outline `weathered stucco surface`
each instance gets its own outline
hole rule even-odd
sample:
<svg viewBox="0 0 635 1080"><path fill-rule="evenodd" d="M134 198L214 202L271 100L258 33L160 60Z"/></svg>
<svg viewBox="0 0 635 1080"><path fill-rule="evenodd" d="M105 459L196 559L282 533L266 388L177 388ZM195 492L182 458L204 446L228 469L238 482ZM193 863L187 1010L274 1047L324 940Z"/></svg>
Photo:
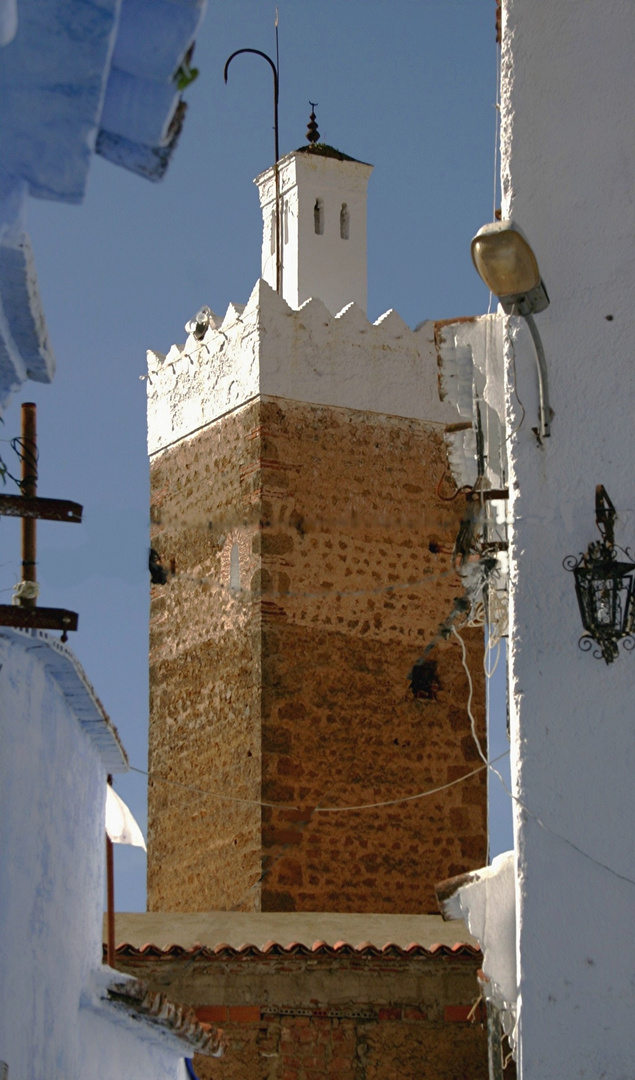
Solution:
<svg viewBox="0 0 635 1080"><path fill-rule="evenodd" d="M480 984L484 998L498 1010L502 1026L514 1050L517 1009L516 921L515 900L514 854L511 850L495 857L490 865L467 875L464 883L458 886L454 878L455 893L439 901L445 919L453 920L462 918L479 941L483 954Z"/></svg>
<svg viewBox="0 0 635 1080"><path fill-rule="evenodd" d="M468 687L458 642L439 640L432 653L431 685L415 700L407 676L452 609L462 587L450 563L461 512L460 500L442 503L435 491L447 463L440 427L418 420L263 396L152 458L153 544L175 575L152 589L150 770L177 783L297 809L262 809L214 799L154 780L149 793L149 909L200 911L234 906L244 910L436 911L433 882L481 865L486 857L484 772L435 796L394 807L337 814L319 812L316 807L381 802L448 783L479 765L466 711ZM469 661L475 684L475 709L483 735L484 698L481 632L465 631ZM240 590L230 587L231 550L237 544L240 559Z"/></svg>
<svg viewBox="0 0 635 1080"><path fill-rule="evenodd" d="M212 947L221 942L237 948L246 943L262 947L268 942L275 941L285 946L295 941L310 946L318 940L331 945L344 941L355 944L369 940L380 948L391 942L405 948L414 941L427 948L439 943L452 946L458 942L479 946L461 920L445 921L440 914L429 915L317 912L260 912L254 913L209 911L200 913L180 912L116 912L116 942L141 947L149 943L164 948L176 943L185 948L200 944ZM104 915L104 942L108 932Z"/></svg>
<svg viewBox="0 0 635 1080"><path fill-rule="evenodd" d="M107 770L124 772L128 763L117 736L70 649L42 631L17 631L4 626L0 634L0 810L3 826L0 836L0 1002L0 1061L8 1066L9 1076L41 1080L89 1076L95 1080L183 1080L181 1059L191 1046L162 1041L163 1033L149 1024L127 1021L111 1013L102 1001L87 1001L95 977L105 986L110 969L102 966L101 930L104 890L104 814Z"/></svg>
<svg viewBox="0 0 635 1080"><path fill-rule="evenodd" d="M597 536L594 501L595 484L604 484L617 510L616 543L633 546L635 535L633 490L635 367L633 363L635 256L633 189L635 177L635 66L635 20L632 0L507 0L504 6L502 108L503 217L513 216L530 239L551 299L551 307L536 317L547 359L554 416L551 436L540 449L531 430L536 422L535 362L526 328L519 324L507 341L509 447L513 520L511 552L511 730L516 822L520 1069L523 1080L569 1080L590 1076L621 1080L633 1073L634 948L632 930L635 872L635 729L633 723L633 654L622 653L610 666L577 648L582 629L572 575L562 567L564 557L582 553ZM528 413L523 424L513 386Z"/></svg>
<svg viewBox="0 0 635 1080"><path fill-rule="evenodd" d="M0 988L3 1005L0 1018L0 1056L17 1076L75 1075L79 1048L75 1034L80 994L92 968L101 962L101 901L103 886L103 812L106 774L96 746L83 733L53 677L46 670L37 641L9 630L0 636L0 687L2 750L0 786L3 827L0 848L4 870L0 892L1 957Z"/></svg>

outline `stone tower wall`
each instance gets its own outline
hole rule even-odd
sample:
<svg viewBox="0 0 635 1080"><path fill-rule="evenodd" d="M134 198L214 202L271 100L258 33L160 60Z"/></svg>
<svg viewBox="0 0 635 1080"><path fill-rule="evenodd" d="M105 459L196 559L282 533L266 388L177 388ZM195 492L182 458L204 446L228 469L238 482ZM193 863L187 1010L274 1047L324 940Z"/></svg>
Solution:
<svg viewBox="0 0 635 1080"><path fill-rule="evenodd" d="M317 807L383 802L446 784L479 765L466 712L468 688L457 640L439 641L431 655L430 686L415 700L407 676L463 590L449 558L461 515L461 501L442 503L435 491L447 461L439 424L263 396L155 456L151 464L154 545L175 572L166 585L152 588L150 770L181 784L292 808L257 807L217 800L155 780L150 790L148 887L150 910L261 909L267 910L434 911L433 882L482 864L486 857L486 773L433 796L396 806L342 813L322 813ZM481 632L464 632L475 688L474 710L483 736L484 696ZM231 588L231 550L238 544L241 589Z"/></svg>
<svg viewBox="0 0 635 1080"><path fill-rule="evenodd" d="M465 709L468 689L458 641L439 643L429 657L436 668L429 698L414 699L407 676L462 592L449 555L459 526L460 503L444 504L434 491L445 467L445 446L437 427L417 421L280 400L264 400L261 409L263 470L262 603L262 682L263 796L270 801L297 805L300 811L263 809L265 853L262 909L400 912L437 911L433 882L474 866L486 858L485 773L433 797L390 807L343 813L320 812L314 808L384 802L444 784L479 764ZM483 719L482 633L470 630L466 636L477 692L475 707Z"/></svg>
<svg viewBox="0 0 635 1080"><path fill-rule="evenodd" d="M231 548L238 543L245 580L253 579L257 560L251 556L252 541L257 532L257 514L251 501L250 469L259 459L258 423L259 407L256 403L220 421L154 459L151 466L152 544L161 552L169 577L168 584L151 588L150 659L150 725L149 770L173 783L150 781L148 800L148 910L226 910L244 895L246 910L259 910L260 807L208 797L178 784L260 802L260 670L259 609L252 605L248 594L229 591Z"/></svg>

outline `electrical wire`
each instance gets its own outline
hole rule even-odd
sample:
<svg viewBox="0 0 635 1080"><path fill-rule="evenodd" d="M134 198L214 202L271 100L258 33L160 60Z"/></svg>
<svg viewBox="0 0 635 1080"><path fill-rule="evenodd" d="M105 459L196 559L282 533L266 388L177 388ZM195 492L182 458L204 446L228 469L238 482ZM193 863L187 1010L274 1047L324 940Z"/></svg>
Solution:
<svg viewBox="0 0 635 1080"><path fill-rule="evenodd" d="M495 123L494 156L493 195L492 220L495 219L497 204L498 182L498 159L500 140L500 111L501 107L500 94L501 70L501 56L500 49L496 48L496 81L495 104Z"/></svg>
<svg viewBox="0 0 635 1080"><path fill-rule="evenodd" d="M265 807L282 809L297 810L296 806L289 804L276 803L258 800L251 800L235 796L231 796L205 789L166 778L161 776L157 773L145 770L129 765L130 771L143 775L154 781L158 781L169 785L178 787L199 794L225 801L257 807Z"/></svg>
<svg viewBox="0 0 635 1080"><path fill-rule="evenodd" d="M17 436L9 440L0 440L2 442L8 442L20 461L24 463L29 470L23 478L18 478L10 472L4 460L0 457L0 480L6 484L7 477L22 491L24 487L38 481L38 467L39 451L30 447L25 447L24 442L21 436Z"/></svg>
<svg viewBox="0 0 635 1080"><path fill-rule="evenodd" d="M328 813L365 810L401 804L421 799L448 789L476 775L508 755L510 751L506 750L491 762L487 761L482 765L454 780L417 794L390 800L353 806L329 807L319 807L313 812Z"/></svg>
<svg viewBox="0 0 635 1080"><path fill-rule="evenodd" d="M473 694L473 684L467 661L465 645L458 631L453 625L453 632L460 642L462 649L462 660L464 669L468 682L469 691L468 695L467 710L473 737L479 754L485 763L482 768L488 767L498 778L504 790L511 800L546 832L563 842L592 863L608 872L618 879L635 886L635 880L617 871L607 864L595 858L568 838L549 826L536 814L531 810L515 795L510 791L501 773L493 766L500 758L488 762L483 753L481 744L476 734L475 723L471 707Z"/></svg>
<svg viewBox="0 0 635 1080"><path fill-rule="evenodd" d="M484 671L487 679L490 680L496 672L499 664L501 653L501 638L499 637L494 644L488 639L484 655ZM488 658L494 649L496 649L496 653L493 666L489 666Z"/></svg>
<svg viewBox="0 0 635 1080"><path fill-rule="evenodd" d="M468 699L466 708L470 723L472 735L478 751L479 755L484 763L484 767L490 768L493 763L490 763L484 753L479 739L476 732L476 724L472 709L473 691L473 683L470 671L467 662L466 646L462 637L458 631L455 625L452 625L452 632L459 642L462 652L462 663L468 682Z"/></svg>
<svg viewBox="0 0 635 1080"><path fill-rule="evenodd" d="M508 755L510 751L504 751L501 755L454 780L419 793L384 801L348 806L316 807L310 813L330 813L356 811L403 804L431 796L461 783L501 760ZM299 811L299 807L288 804L250 800L222 794L165 778L154 772L147 771L130 765L130 771L147 777L153 781L157 781L222 800L254 806L261 806L279 809L285 809Z"/></svg>
<svg viewBox="0 0 635 1080"><path fill-rule="evenodd" d="M450 471L450 469L446 467L435 489L437 497L444 502L453 502L458 496L472 491L472 484L466 484L459 487L455 487L454 493L450 496L445 496L441 494L441 487L446 477Z"/></svg>
<svg viewBox="0 0 635 1080"><path fill-rule="evenodd" d="M501 70L500 51L497 47L496 54L496 85L495 98L494 153L493 186L492 222L496 219L498 184L498 160L500 136L500 78ZM493 298L493 294L490 290L488 309L488 316L491 312Z"/></svg>
<svg viewBox="0 0 635 1080"><path fill-rule="evenodd" d="M508 335L508 340L510 345L512 374L513 378L512 385L512 392L521 410L522 415L516 427L511 430L504 440L506 444L521 428L526 416L526 411L522 401L519 396L517 386L517 378L516 357L514 345L513 335L510 331Z"/></svg>

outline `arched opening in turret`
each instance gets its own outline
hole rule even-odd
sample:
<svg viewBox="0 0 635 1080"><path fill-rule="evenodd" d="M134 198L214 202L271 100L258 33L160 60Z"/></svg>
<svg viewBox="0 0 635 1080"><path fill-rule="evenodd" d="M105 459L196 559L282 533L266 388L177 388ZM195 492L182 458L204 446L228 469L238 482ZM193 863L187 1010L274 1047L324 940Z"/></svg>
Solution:
<svg viewBox="0 0 635 1080"><path fill-rule="evenodd" d="M317 197L314 207L314 230L316 235L323 235L324 231L324 207L323 200Z"/></svg>
<svg viewBox="0 0 635 1080"><path fill-rule="evenodd" d="M340 237L345 240L349 240L350 224L350 215L347 203L343 202L341 206L340 215Z"/></svg>

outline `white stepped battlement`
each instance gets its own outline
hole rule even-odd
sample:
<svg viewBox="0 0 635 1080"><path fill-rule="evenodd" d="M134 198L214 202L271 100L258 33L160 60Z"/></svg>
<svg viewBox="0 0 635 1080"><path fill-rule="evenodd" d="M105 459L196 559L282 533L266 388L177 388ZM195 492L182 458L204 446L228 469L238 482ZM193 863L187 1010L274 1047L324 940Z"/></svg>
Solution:
<svg viewBox="0 0 635 1080"><path fill-rule="evenodd" d="M246 306L231 303L222 322L214 315L202 341L190 335L184 345L173 345L167 355L148 350L148 451L151 456L190 436L217 419L261 395L412 418L442 425L458 420L457 409L439 399L433 322L424 323L413 332L392 309L371 324L358 304L351 303L333 317L321 301L313 298L298 309L292 309L262 278L257 283Z"/></svg>

